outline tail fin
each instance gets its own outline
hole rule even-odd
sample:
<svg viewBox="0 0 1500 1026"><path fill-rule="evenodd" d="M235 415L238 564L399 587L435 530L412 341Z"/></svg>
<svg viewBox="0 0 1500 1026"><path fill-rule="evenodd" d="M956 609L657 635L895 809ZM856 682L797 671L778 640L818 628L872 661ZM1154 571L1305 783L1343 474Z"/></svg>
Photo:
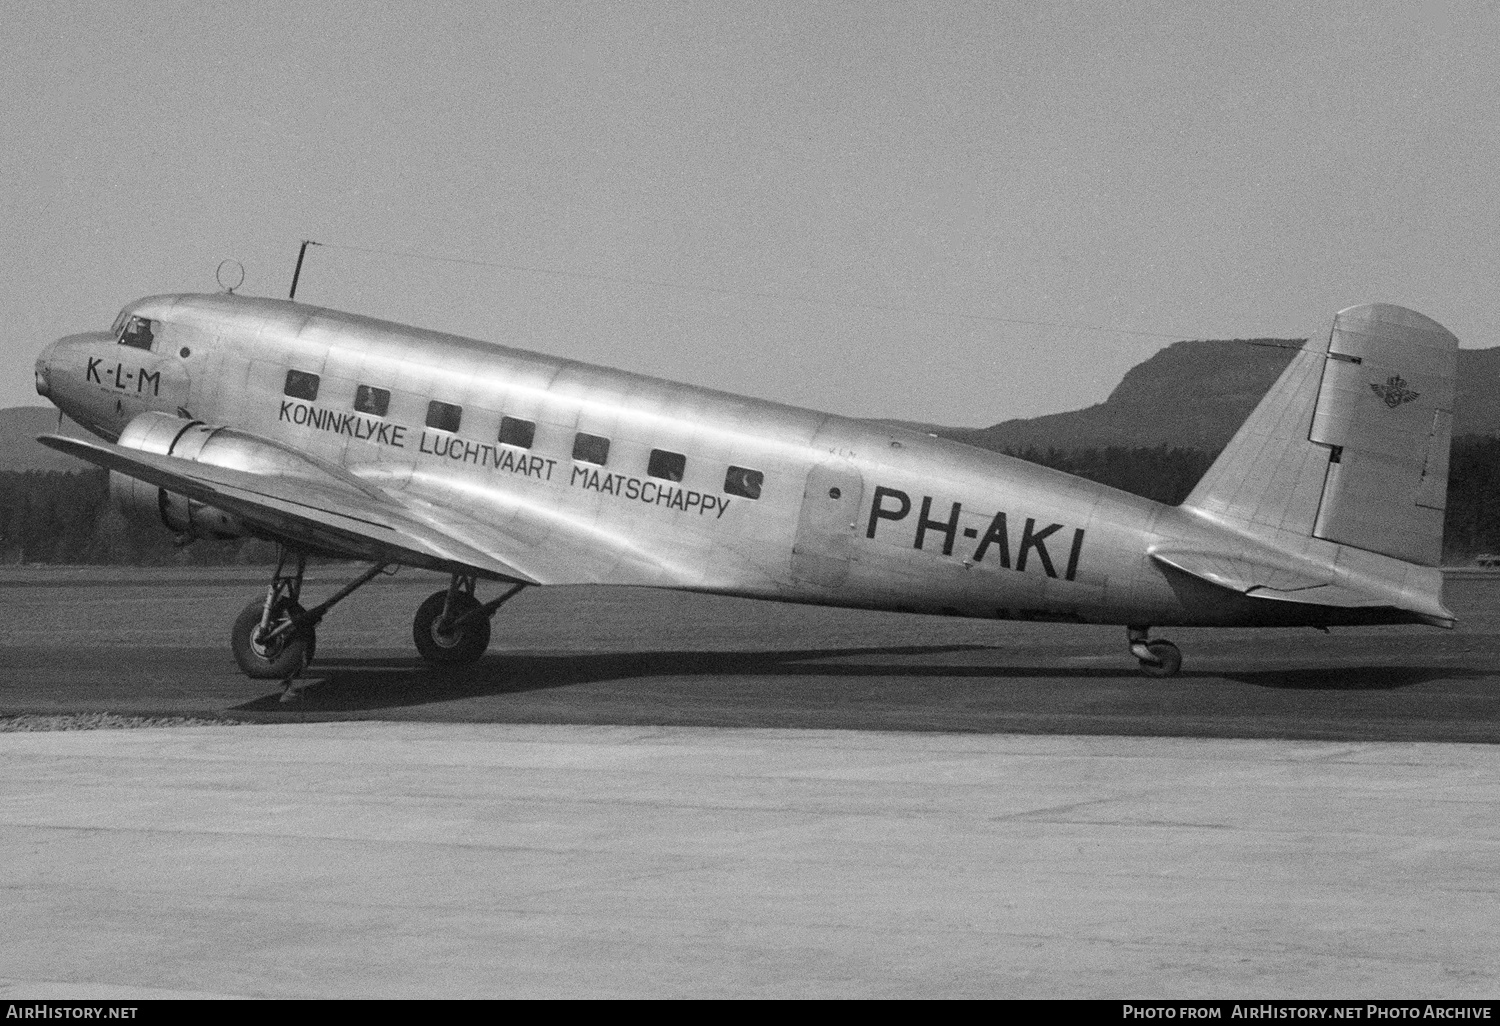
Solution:
<svg viewBox="0 0 1500 1026"><path fill-rule="evenodd" d="M1287 533L1318 538L1426 566L1437 566L1441 552L1458 339L1434 321L1396 305L1370 304L1339 311L1327 339L1310 339L1183 504L1258 533Z"/></svg>

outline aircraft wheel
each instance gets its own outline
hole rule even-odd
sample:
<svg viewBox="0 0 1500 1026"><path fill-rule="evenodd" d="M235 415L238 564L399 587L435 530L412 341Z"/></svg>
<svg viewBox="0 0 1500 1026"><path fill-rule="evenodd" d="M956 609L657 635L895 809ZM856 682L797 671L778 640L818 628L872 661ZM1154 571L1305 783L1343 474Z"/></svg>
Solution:
<svg viewBox="0 0 1500 1026"><path fill-rule="evenodd" d="M1175 644L1164 639L1147 642L1147 649L1157 661L1153 663L1143 659L1140 662L1142 672L1147 676L1161 678L1174 676L1180 671L1182 660L1181 652Z"/></svg>
<svg viewBox="0 0 1500 1026"><path fill-rule="evenodd" d="M457 665L471 663L482 657L488 646L491 635L491 622L487 616L477 617L453 629L441 629L438 622L447 598L447 590L441 590L428 597L417 610L413 623L413 635L416 646L422 658L431 663L446 665ZM449 617L457 618L480 607L480 603L472 596L461 593L454 595Z"/></svg>
<svg viewBox="0 0 1500 1026"><path fill-rule="evenodd" d="M264 599L256 599L249 603L237 617L231 633L231 648L235 659L242 672L254 679L289 679L312 661L315 649L315 629L306 626L266 643L259 638ZM273 619L273 627L305 611L299 605L293 604L281 609Z"/></svg>

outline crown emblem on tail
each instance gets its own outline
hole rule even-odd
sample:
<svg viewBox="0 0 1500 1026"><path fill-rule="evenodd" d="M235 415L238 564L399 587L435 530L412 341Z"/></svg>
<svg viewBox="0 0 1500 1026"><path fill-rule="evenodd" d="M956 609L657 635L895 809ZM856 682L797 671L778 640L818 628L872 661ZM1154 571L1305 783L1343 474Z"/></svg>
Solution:
<svg viewBox="0 0 1500 1026"><path fill-rule="evenodd" d="M1389 378L1385 385L1373 384L1369 385L1373 392L1382 399L1389 408L1394 409L1407 402L1412 401L1419 397L1420 393L1406 389L1407 382L1398 375Z"/></svg>

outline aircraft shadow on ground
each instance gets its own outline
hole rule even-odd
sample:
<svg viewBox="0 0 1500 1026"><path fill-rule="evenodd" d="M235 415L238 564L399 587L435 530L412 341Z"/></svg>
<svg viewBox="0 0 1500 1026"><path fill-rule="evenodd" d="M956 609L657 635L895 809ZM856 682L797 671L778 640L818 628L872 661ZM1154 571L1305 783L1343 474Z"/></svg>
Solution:
<svg viewBox="0 0 1500 1026"><path fill-rule="evenodd" d="M1224 678L1261 688L1291 691L1389 691L1412 687L1440 679L1464 679L1490 677L1491 673L1460 667L1430 667L1375 665L1369 666L1318 667L1254 671L1237 671L1220 674Z"/></svg>
<svg viewBox="0 0 1500 1026"><path fill-rule="evenodd" d="M468 667L432 667L415 658L332 658L310 667L298 689L298 711L357 711L551 690L616 680L651 677L743 677L989 679L1119 680L1144 687L1205 686L1212 682L1230 680L1260 688L1293 691L1380 691L1411 687L1434 679L1486 675L1461 669L1374 666L1231 672L1185 672L1170 682L1141 677L1127 655L1117 667L913 663L879 659L866 662L831 663L826 660L887 656L933 656L959 652L997 651L990 646L968 645L878 647L776 651L689 651L536 655L493 654ZM287 710L279 691L237 706L242 711Z"/></svg>
<svg viewBox="0 0 1500 1026"><path fill-rule="evenodd" d="M1119 670L1062 667L926 664L895 662L826 663L822 660L883 656L924 656L993 650L990 645L966 645L877 647L775 651L687 651L537 655L492 654L468 667L432 667L415 658L332 658L315 663L303 677L309 682L296 706L304 711L370 709L550 690L614 680L649 677L800 677L897 678L1116 677L1131 672L1123 662ZM236 707L248 711L286 708L275 693Z"/></svg>

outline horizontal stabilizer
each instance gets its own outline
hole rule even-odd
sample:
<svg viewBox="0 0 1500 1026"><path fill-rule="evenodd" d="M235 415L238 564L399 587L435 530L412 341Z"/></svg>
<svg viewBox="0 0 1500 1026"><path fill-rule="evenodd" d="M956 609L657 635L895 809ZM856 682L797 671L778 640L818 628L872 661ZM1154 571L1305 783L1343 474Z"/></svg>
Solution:
<svg viewBox="0 0 1500 1026"><path fill-rule="evenodd" d="M1277 565L1269 561L1252 559L1244 556L1216 553L1154 549L1150 556L1157 562L1234 591L1245 593L1258 589L1266 589L1282 592L1295 592L1329 585L1334 579L1331 571L1323 572L1314 567L1293 565Z"/></svg>
<svg viewBox="0 0 1500 1026"><path fill-rule="evenodd" d="M1435 597L1428 603L1407 592L1384 594L1378 590L1366 591L1339 579L1332 569L1305 563L1279 560L1268 554L1253 556L1154 548L1149 555L1157 563L1251 598L1349 609L1368 608L1396 608L1403 609L1436 626L1452 627L1454 616Z"/></svg>

